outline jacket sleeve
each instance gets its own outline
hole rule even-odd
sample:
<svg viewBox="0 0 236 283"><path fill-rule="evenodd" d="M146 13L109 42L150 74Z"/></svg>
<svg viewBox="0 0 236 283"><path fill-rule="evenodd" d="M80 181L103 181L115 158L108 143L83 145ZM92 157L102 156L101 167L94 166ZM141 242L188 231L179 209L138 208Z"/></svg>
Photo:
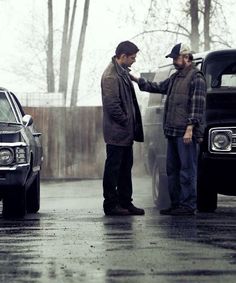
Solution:
<svg viewBox="0 0 236 283"><path fill-rule="evenodd" d="M159 84L155 82L151 82L144 79L145 78L140 78L138 82L139 89L142 91L144 91L152 93L157 93L166 94L168 89L169 83L170 82L169 78L159 83Z"/></svg>
<svg viewBox="0 0 236 283"><path fill-rule="evenodd" d="M190 108L190 111L188 119L188 124L190 124L194 125L194 135L198 138L203 138L204 136L205 124L204 122L206 102L206 83L204 77L198 74L197 74L194 79L192 85L192 96Z"/></svg>
<svg viewBox="0 0 236 283"><path fill-rule="evenodd" d="M194 79L193 81L192 88L192 95L188 120L188 124L191 124L196 125L200 124L203 118L205 110L206 98L206 83L204 77L201 76L203 75L197 74Z"/></svg>
<svg viewBox="0 0 236 283"><path fill-rule="evenodd" d="M102 81L102 94L103 106L106 110L109 115L114 119L114 121L123 126L126 124L128 119L127 116L122 108L122 103L119 94L119 86L118 79L113 77L104 77Z"/></svg>

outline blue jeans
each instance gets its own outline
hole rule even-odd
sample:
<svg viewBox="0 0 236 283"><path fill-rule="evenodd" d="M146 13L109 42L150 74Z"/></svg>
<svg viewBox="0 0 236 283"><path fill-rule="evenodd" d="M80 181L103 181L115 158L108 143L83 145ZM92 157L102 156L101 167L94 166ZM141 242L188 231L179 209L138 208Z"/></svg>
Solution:
<svg viewBox="0 0 236 283"><path fill-rule="evenodd" d="M187 207L192 209L196 209L196 188L197 166L197 144L194 138L190 144L185 144L183 141L183 137L168 137L167 156L167 162L166 166L168 179L168 188L170 196L171 202L172 207L176 207L180 206Z"/></svg>

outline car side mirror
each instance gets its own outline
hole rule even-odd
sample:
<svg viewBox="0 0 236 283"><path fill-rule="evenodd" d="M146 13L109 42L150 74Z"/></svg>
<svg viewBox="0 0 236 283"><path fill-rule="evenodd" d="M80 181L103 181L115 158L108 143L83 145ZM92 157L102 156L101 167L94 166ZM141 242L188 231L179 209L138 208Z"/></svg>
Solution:
<svg viewBox="0 0 236 283"><path fill-rule="evenodd" d="M23 123L24 126L27 127L33 124L33 119L31 115L25 114L27 115L24 115L22 119Z"/></svg>

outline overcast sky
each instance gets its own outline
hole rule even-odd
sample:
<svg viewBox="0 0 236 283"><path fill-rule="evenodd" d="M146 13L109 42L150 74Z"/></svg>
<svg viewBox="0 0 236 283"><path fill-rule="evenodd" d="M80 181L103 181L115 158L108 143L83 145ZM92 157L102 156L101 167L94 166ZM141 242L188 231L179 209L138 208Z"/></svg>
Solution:
<svg viewBox="0 0 236 283"><path fill-rule="evenodd" d="M131 38L143 29L150 1L146 0L90 0L90 8L83 66L82 71L82 76L80 84L80 99L83 103L100 103L100 76L103 70L109 62L116 46L119 42ZM23 62L29 58L33 61L38 61L30 53L25 44L28 40L27 46L29 46L31 39L33 43L42 34L47 35L47 0L0 0L0 16L1 20L0 31L1 44L0 45L0 85L10 89L16 92L33 92L42 91L38 84L19 75L21 68L25 69ZM60 38L63 20L64 4L66 0L54 0L54 28L56 32L56 39L55 43L58 53L60 49L60 42L57 38ZM236 5L236 1L228 0L222 0L224 7L224 13L230 25L230 32L236 48L236 30L235 25ZM157 42L153 42L161 54L163 53L163 58L159 57L152 60L153 66L147 66L146 69L140 68L142 58L148 55L141 52L134 66L135 71L148 71L163 62L164 54L167 51L165 45L170 43L159 42L157 36ZM83 1L78 1L78 20L77 25L80 26L81 12L83 9ZM135 25L131 18L133 14L128 9L133 6L135 10ZM77 45L79 34L78 29L74 35L74 44ZM166 0L163 6L164 8L165 3L172 2L176 4L181 1ZM134 39L135 43L142 46L140 39ZM88 83L88 77L95 78ZM228 3L234 4L229 6Z"/></svg>

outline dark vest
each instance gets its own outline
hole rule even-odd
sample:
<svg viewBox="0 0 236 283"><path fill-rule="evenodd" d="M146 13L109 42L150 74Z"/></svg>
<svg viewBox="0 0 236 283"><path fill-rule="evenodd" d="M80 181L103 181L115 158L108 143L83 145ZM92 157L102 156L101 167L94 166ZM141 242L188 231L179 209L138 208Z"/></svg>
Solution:
<svg viewBox="0 0 236 283"><path fill-rule="evenodd" d="M187 125L187 120L189 112L189 107L191 99L191 83L193 78L195 74L200 71L194 67L190 67L190 70L183 70L186 72L179 72L174 76L172 86L171 84L171 89L169 89L168 97L167 98L165 108L165 120L164 122L165 126L175 128L181 129L185 129Z"/></svg>

